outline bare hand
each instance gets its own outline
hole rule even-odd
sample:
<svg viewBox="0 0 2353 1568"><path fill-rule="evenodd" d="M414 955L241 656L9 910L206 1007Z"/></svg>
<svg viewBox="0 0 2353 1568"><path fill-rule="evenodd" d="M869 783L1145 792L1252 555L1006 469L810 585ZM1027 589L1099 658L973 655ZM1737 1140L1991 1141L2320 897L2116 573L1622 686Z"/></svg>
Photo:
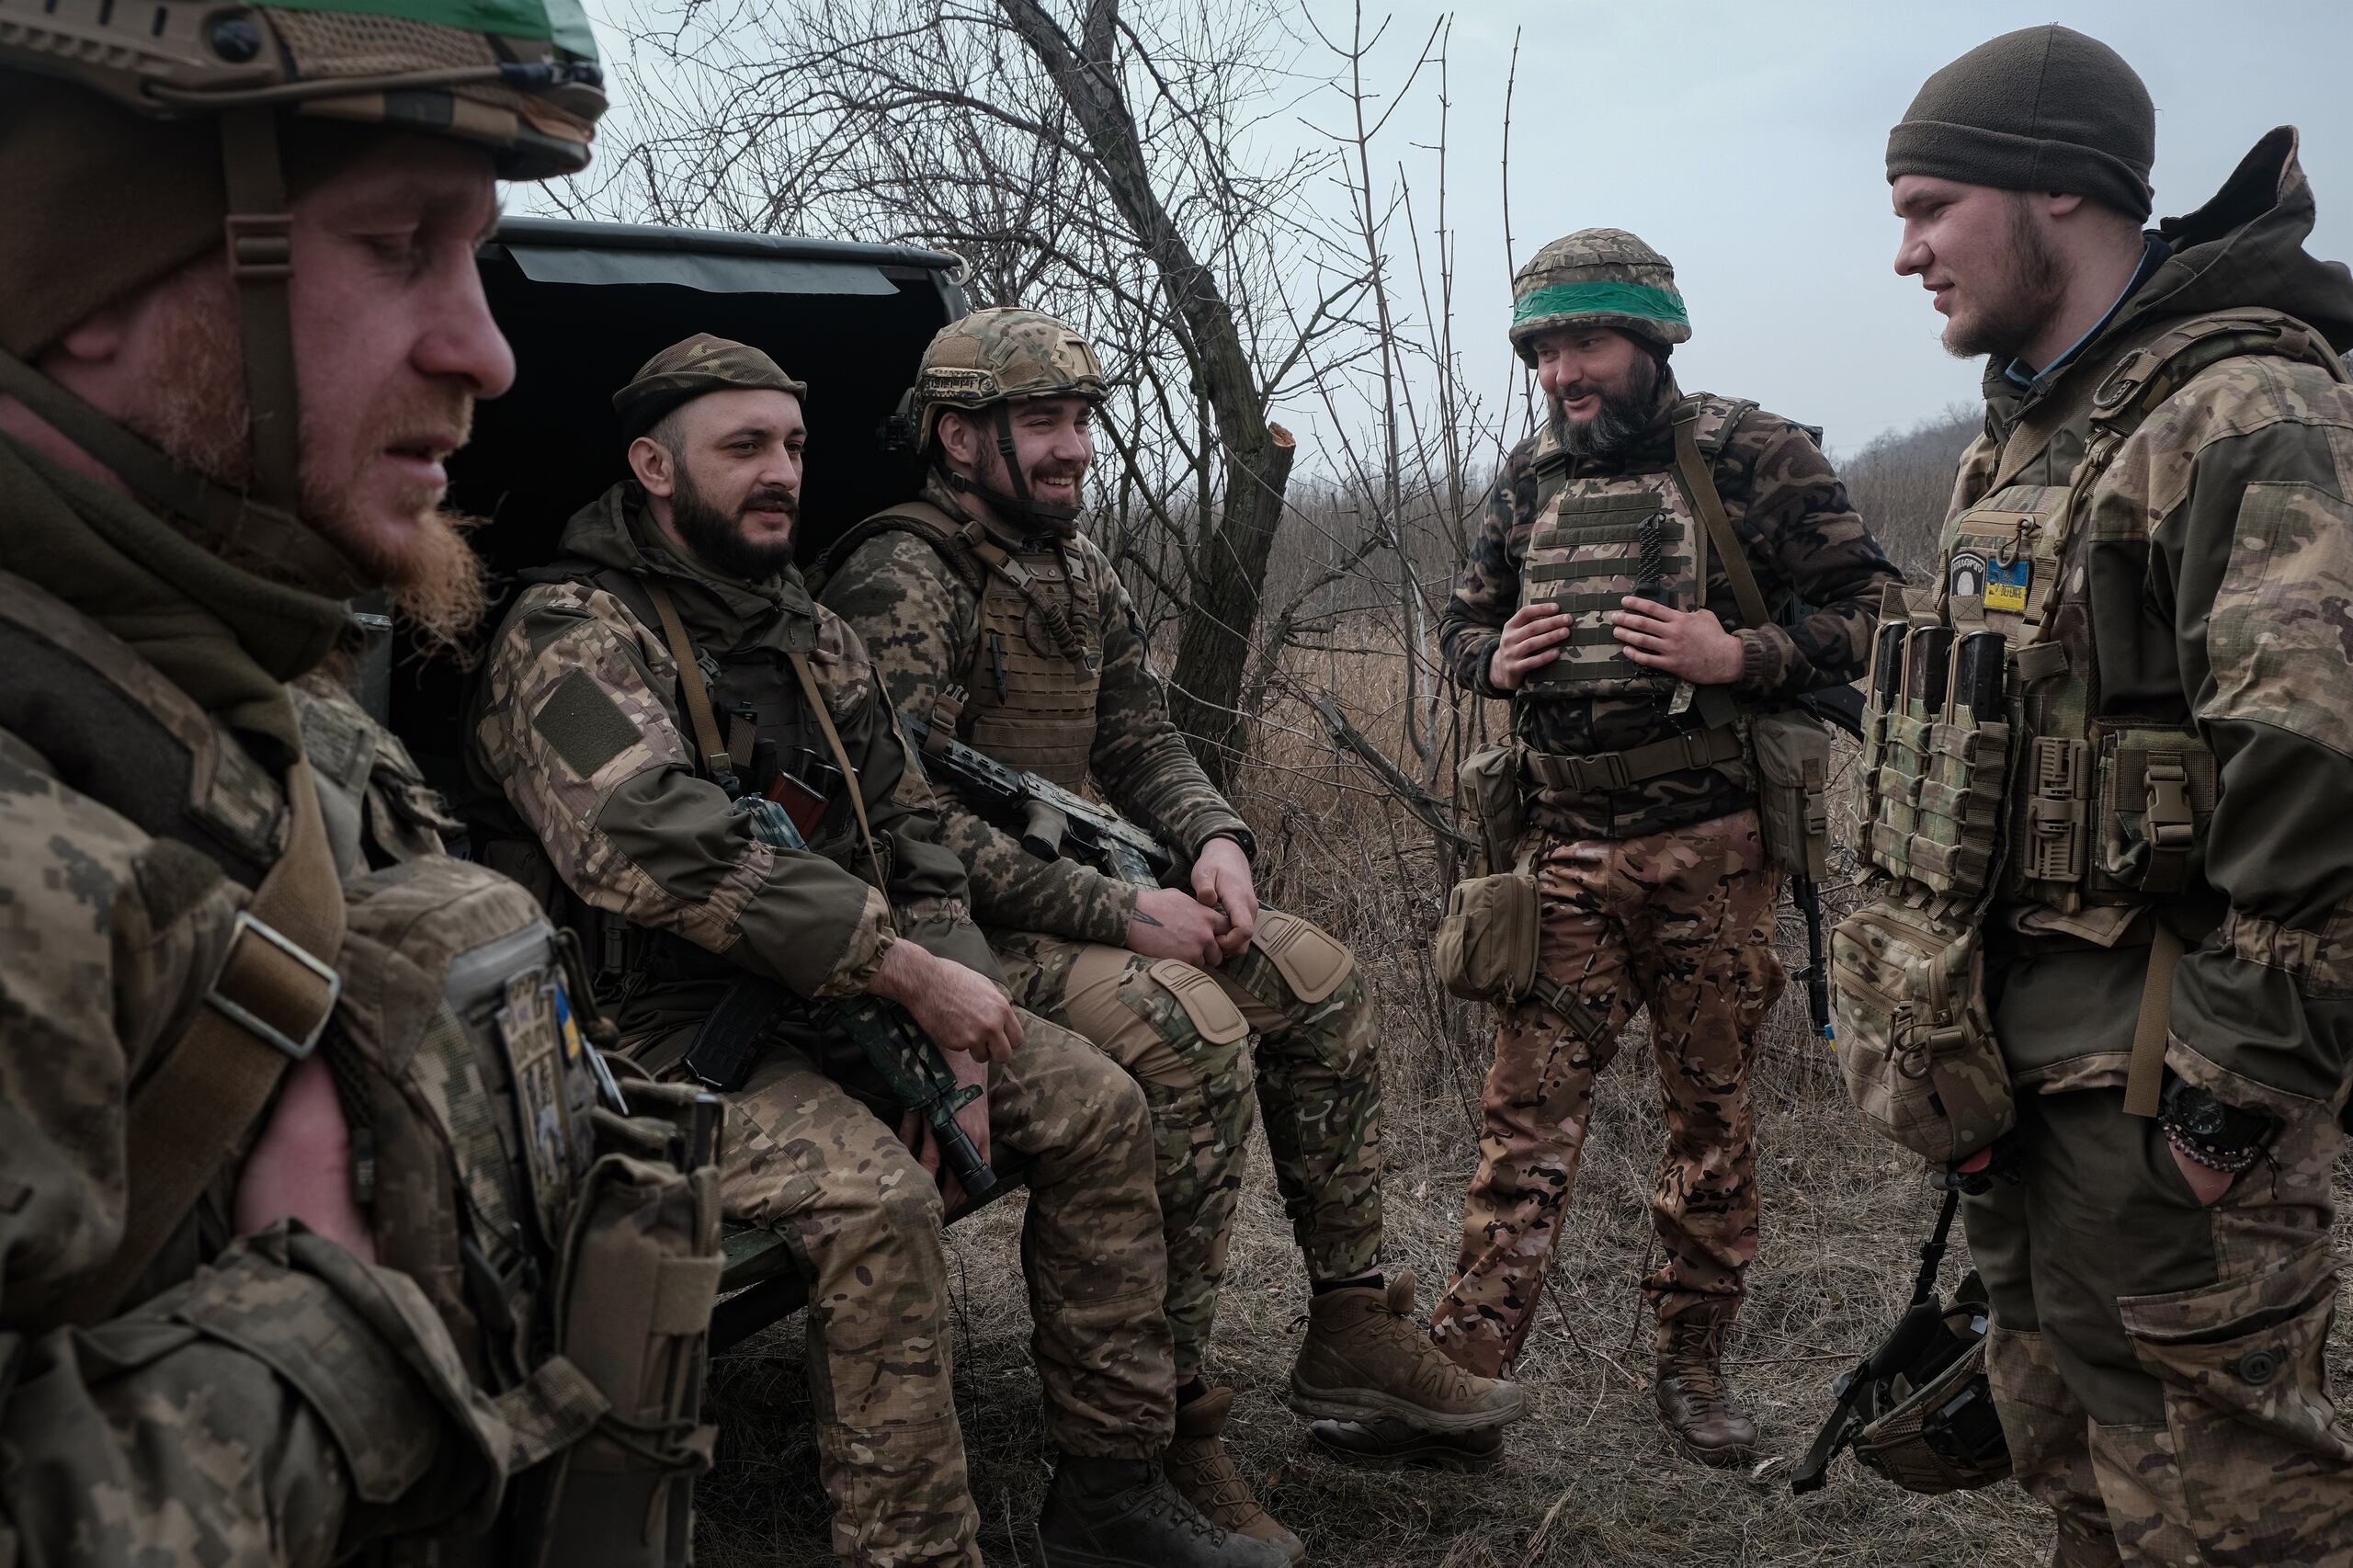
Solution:
<svg viewBox="0 0 2353 1568"><path fill-rule="evenodd" d="M1574 618L1549 602L1533 602L1518 608L1503 627L1499 641L1489 660L1488 676L1491 686L1503 690L1517 690L1529 672L1552 663L1574 627Z"/></svg>
<svg viewBox="0 0 2353 1568"><path fill-rule="evenodd" d="M901 939L891 945L869 986L870 993L901 1004L930 1040L947 1052L966 1054L986 1063L1008 1061L1023 1041L1023 1033L1017 1014L993 983L979 972L956 962L936 957L911 941Z"/></svg>
<svg viewBox="0 0 2353 1568"><path fill-rule="evenodd" d="M1610 616L1614 636L1635 664L1665 670L1696 685L1728 686L1737 681L1744 668L1745 653L1737 637L1725 630L1713 612L1703 608L1686 612L1653 601L1630 596L1621 600L1622 608Z"/></svg>
<svg viewBox="0 0 2353 1568"><path fill-rule="evenodd" d="M268 1119L241 1171L233 1206L237 1233L250 1235L283 1219L293 1218L368 1264L378 1261L367 1221L352 1199L350 1133L325 1061L315 1055L296 1065L288 1076Z"/></svg>
<svg viewBox="0 0 2353 1568"><path fill-rule="evenodd" d="M1172 959L1212 969L1224 960L1221 941L1231 926L1226 915L1181 889L1152 889L1140 892L1128 926L1126 946L1137 954L1156 959Z"/></svg>
<svg viewBox="0 0 2353 1568"><path fill-rule="evenodd" d="M2236 1178L2235 1174L2216 1170L2194 1161L2168 1143L2168 1151L2201 1207L2211 1207L2226 1193Z"/></svg>
<svg viewBox="0 0 2353 1568"><path fill-rule="evenodd" d="M1239 844L1228 837L1217 837L1201 846L1191 877L1195 896L1202 905L1222 911L1229 926L1217 941L1224 957L1243 952L1254 936L1259 906L1253 882L1250 865Z"/></svg>

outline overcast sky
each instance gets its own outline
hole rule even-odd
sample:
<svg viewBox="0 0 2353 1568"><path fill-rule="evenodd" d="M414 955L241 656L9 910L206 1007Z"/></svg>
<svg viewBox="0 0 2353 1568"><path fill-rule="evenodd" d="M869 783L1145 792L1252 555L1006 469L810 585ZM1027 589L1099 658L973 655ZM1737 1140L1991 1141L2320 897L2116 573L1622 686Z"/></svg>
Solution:
<svg viewBox="0 0 2353 1568"><path fill-rule="evenodd" d="M1823 426L1839 453L1975 396L1978 369L1945 356L1927 294L1890 268L1896 238L1882 166L1886 133L1927 74L1979 41L2014 28L2057 20L2107 40L2142 73L2158 108L2157 214L2187 212L2205 201L2264 130L2295 122L2322 215L2310 247L2324 257L2353 251L2353 97L2344 81L2353 51L2353 6L2332 0L2050 0L1933 7L1903 0L1779 0L1768 5L1656 0L1635 6L1487 1L1469 6L1399 3L1377 67L1393 85L1437 16L1452 9L1449 224L1458 231L1457 336L1474 385L1491 396L1507 387L1510 265L1571 229L1605 224L1632 229L1674 261L1695 333L1675 358L1684 385L1756 400L1793 419ZM1424 223L1436 188L1426 144L1437 141L1437 96L1419 86L1383 138L1390 165L1405 162ZM1522 28L1511 150L1512 256L1506 256L1501 218L1502 98L1515 28ZM1347 31L1346 0L1312 0L1325 30ZM599 18L646 13L649 0L589 0ZM1264 135L1313 135L1293 115L1268 122ZM1319 421L1304 407L1281 414L1310 433Z"/></svg>

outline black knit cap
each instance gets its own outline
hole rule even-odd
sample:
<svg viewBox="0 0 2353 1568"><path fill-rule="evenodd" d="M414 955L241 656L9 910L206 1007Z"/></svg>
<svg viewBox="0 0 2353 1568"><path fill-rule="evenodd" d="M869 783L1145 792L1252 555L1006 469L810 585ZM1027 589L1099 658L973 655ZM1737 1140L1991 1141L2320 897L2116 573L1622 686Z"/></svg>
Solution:
<svg viewBox="0 0 2353 1568"><path fill-rule="evenodd" d="M2145 221L2152 210L2151 169L2154 154L2154 108L2144 84L2121 56L2102 42L2063 26L2048 25L2013 31L1979 45L1930 76L1890 136L1885 159L1889 181L1913 173L2006 189L2078 194Z"/></svg>

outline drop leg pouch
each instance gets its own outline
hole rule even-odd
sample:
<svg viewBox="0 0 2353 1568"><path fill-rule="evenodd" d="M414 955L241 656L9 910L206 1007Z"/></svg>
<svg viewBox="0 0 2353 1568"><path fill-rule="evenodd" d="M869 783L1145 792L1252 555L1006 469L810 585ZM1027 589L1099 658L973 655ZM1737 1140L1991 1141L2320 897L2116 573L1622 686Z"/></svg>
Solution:
<svg viewBox="0 0 2353 1568"><path fill-rule="evenodd" d="M1886 1135L1936 1165L1965 1160L2010 1131L2017 1121L2014 1091L1993 1029L1984 991L1983 955L1973 909L1932 897L1916 885L1876 897L1835 928L1832 938L1831 981L1839 1017L1839 1054L1852 1100Z"/></svg>

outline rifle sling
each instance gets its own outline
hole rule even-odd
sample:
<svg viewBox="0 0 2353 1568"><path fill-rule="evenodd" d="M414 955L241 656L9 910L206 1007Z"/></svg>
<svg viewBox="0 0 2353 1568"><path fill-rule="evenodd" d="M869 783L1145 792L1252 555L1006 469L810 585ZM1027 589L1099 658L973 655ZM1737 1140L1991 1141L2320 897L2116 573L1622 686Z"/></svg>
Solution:
<svg viewBox="0 0 2353 1568"><path fill-rule="evenodd" d="M835 762L847 784L850 802L875 874L877 889L883 892L884 871L864 803L859 774L849 758L815 680L813 670L805 654L794 652L788 656L806 700L813 710Z"/></svg>
<svg viewBox="0 0 2353 1568"><path fill-rule="evenodd" d="M102 1322L126 1304L122 1298L149 1267L267 1108L287 1070L314 1049L339 996L342 979L334 967L344 937L346 909L311 767L298 751L283 779L289 815L284 852L270 867L239 919L221 967L183 1035L129 1096L124 1134L127 1199L122 1238L106 1265L86 1278L66 1305L66 1316L84 1324Z"/></svg>
<svg viewBox="0 0 2353 1568"><path fill-rule="evenodd" d="M1771 624L1772 619L1737 536L1727 518L1711 471L1698 447L1696 415L1678 420L1674 426L1677 465L1685 490L1699 516L1722 562L1745 624L1760 630ZM1699 569L1699 597L1706 598L1704 557Z"/></svg>

